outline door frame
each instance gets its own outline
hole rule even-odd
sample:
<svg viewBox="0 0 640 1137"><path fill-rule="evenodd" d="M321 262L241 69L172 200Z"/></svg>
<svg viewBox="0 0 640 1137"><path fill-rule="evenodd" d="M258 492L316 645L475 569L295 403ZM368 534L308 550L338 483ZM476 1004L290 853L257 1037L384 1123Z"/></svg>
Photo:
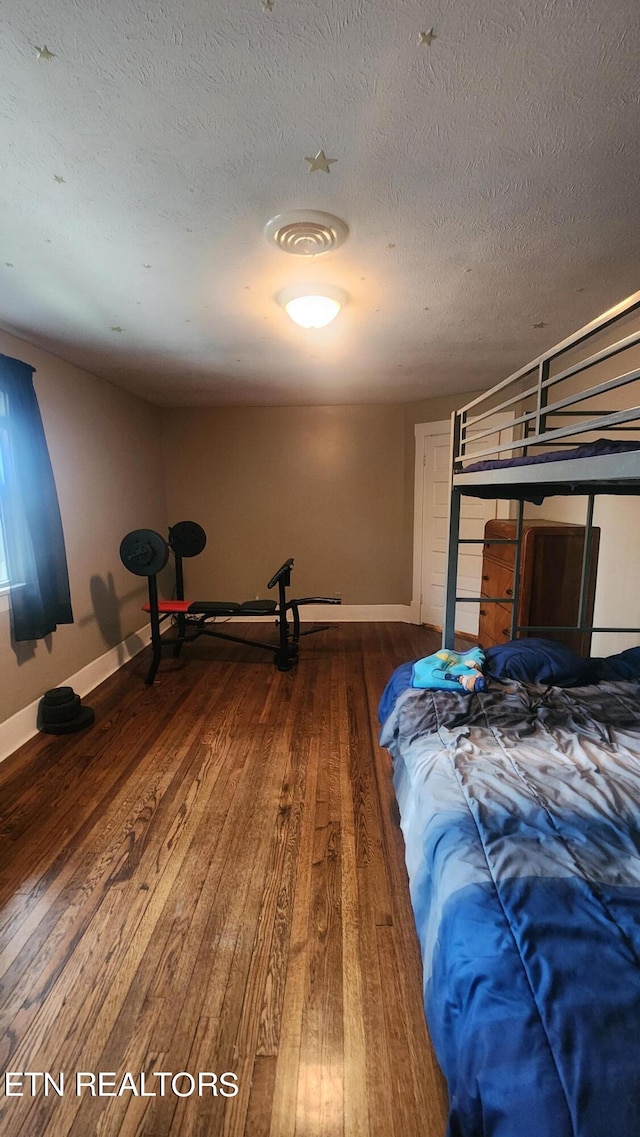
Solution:
<svg viewBox="0 0 640 1137"><path fill-rule="evenodd" d="M421 624L424 604L422 589L423 555L424 472L425 458L425 442L428 437L452 436L453 413L450 419L414 424L415 449L414 462L414 521L412 599L410 608L412 623ZM505 411L494 414L493 418L500 420L499 429L508 433L504 443L513 442L512 421L515 416L515 411ZM507 501L496 501L496 516L511 517L511 503ZM418 459L422 453L422 462Z"/></svg>
<svg viewBox="0 0 640 1137"><path fill-rule="evenodd" d="M425 423L414 424L415 449L414 466L414 514L413 537L413 566L411 612L411 623L422 624L423 597L422 593L423 545L424 470L426 438L432 436L451 436L451 419Z"/></svg>

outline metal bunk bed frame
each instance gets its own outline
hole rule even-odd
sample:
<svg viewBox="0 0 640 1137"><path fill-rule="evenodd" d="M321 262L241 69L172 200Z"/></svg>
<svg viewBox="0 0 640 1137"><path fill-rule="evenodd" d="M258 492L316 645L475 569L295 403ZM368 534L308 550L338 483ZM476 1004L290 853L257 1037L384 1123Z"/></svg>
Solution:
<svg viewBox="0 0 640 1137"><path fill-rule="evenodd" d="M578 404L640 380L640 367L624 371L612 378L549 402L552 388L585 372L594 365L619 356L640 343L639 329L553 374L552 363L564 354L640 309L640 290L460 409L452 414L450 499L443 646L454 645L456 604L500 603L511 607L511 640L520 632L537 633L556 631L639 633L640 627L600 627L586 621L589 576L591 564L594 502L596 494L640 494L640 450L555 461L547 464L511 466L466 473L465 462L527 455L531 447L571 446L577 435L618 430L640 432L640 406L596 414L576 408ZM517 625L525 499L568 494L588 496L577 623L571 626ZM513 595L508 597L460 597L457 585L460 545L514 544L515 555ZM518 501L515 539L460 538L460 503L463 495L501 498ZM505 426L478 425L505 410L514 416L509 424L519 436L505 442L499 435ZM478 451L475 446L484 439L488 443ZM560 419L560 425L554 428L550 421ZM473 441L474 454L467 453ZM495 402L499 393L507 396ZM526 410L527 399L534 405ZM536 378L527 386L528 376Z"/></svg>

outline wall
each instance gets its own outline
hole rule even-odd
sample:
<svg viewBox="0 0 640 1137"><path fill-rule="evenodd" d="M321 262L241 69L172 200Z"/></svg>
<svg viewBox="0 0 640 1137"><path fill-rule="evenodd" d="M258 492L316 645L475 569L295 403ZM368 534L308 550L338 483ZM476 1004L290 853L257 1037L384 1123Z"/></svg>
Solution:
<svg viewBox="0 0 640 1137"><path fill-rule="evenodd" d="M452 409L474 396L459 396L403 405L269 408L220 408L213 410L170 410L163 414L165 451L171 457L166 488L170 521L188 518L201 522L209 536L206 551L185 567L188 591L200 598L245 599L267 595L264 584L277 565L290 554L297 560L293 579L296 594L341 594L344 604L407 604L411 602L413 539L414 423L449 417Z"/></svg>
<svg viewBox="0 0 640 1137"><path fill-rule="evenodd" d="M0 723L41 696L46 689L58 685L142 627L145 621L140 608L146 593L146 582L126 572L119 559L119 543L126 532L142 526L166 530L166 517L158 409L132 395L18 339L0 332L0 353L23 360L38 369L34 379L56 481L65 537L75 624L61 627L50 637L33 645L12 645L7 596L0 598Z"/></svg>
<svg viewBox="0 0 640 1137"><path fill-rule="evenodd" d="M407 575L404 545L405 437L403 406L377 406L230 408L167 411L164 415L164 444L168 457L167 497L170 522L188 518L202 523L209 537L205 552L184 567L188 591L200 598L239 600L267 596L266 581L284 559L294 556L293 595L340 593L345 604L402 604L410 601L411 575Z"/></svg>

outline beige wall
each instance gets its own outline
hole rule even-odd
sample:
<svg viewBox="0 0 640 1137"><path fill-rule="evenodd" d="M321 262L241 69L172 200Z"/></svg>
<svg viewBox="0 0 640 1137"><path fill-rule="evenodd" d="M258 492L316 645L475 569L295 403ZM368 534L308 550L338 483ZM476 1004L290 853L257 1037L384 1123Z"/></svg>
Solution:
<svg viewBox="0 0 640 1137"><path fill-rule="evenodd" d="M404 542L405 446L404 407L386 406L231 408L165 411L163 436L167 459L167 497L170 522L189 518L203 524L209 539L204 553L184 565L188 592L193 598L238 600L268 596L265 583L283 560L292 555L296 560L291 595L339 594L349 604L409 603L411 578L407 576Z"/></svg>
<svg viewBox="0 0 640 1137"><path fill-rule="evenodd" d="M36 366L34 380L54 470L64 528L75 624L61 627L48 639L29 646L11 644L8 599L0 596L0 723L142 627L145 620L140 608L146 594L146 582L129 574L120 563L119 546L122 536L131 529L146 526L164 531L166 524L159 410L130 394L16 338L0 333L0 352Z"/></svg>
<svg viewBox="0 0 640 1137"><path fill-rule="evenodd" d="M166 470L170 522L189 518L202 523L209 537L205 553L185 565L188 592L198 598L245 599L266 595L265 583L278 564L289 555L295 556L294 594L341 594L344 604L409 604L411 600L413 539L414 423L448 418L454 407L474 397L467 395L402 405L270 408L221 408L213 410L175 410L163 412L165 454L171 458Z"/></svg>

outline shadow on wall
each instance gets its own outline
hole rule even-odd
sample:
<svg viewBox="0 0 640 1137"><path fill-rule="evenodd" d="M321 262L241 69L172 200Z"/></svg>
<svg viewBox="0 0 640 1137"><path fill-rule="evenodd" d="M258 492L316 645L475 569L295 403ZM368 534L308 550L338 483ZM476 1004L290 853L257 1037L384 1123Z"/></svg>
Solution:
<svg viewBox="0 0 640 1137"><path fill-rule="evenodd" d="M37 642L43 642L50 655L52 649L52 638L51 634L47 635L42 641L16 641L13 636L13 628L11 634L11 646L16 659L17 665L21 666L35 657Z"/></svg>
<svg viewBox="0 0 640 1137"><path fill-rule="evenodd" d="M90 592L96 621L101 635L108 648L118 648L119 662L123 662L143 646L143 641L136 635L129 636L126 650L123 644L124 637L122 628L121 613L121 605L132 596L140 595L142 590L138 589L124 597L118 597L115 588L113 574L109 573L106 581L99 575L92 576L90 582ZM85 619L79 623L85 623L89 621Z"/></svg>

